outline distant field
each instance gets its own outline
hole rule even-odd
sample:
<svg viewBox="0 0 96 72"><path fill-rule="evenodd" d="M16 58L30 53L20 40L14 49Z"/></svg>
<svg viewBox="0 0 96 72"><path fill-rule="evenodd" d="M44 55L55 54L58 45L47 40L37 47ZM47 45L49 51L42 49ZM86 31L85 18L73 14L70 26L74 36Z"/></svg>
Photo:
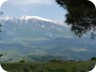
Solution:
<svg viewBox="0 0 96 72"><path fill-rule="evenodd" d="M73 61L66 61L64 62L39 62L25 63L21 62L23 63L8 63L2 64L2 67L6 70L10 72L87 72L93 68L95 63L90 61L77 61L79 62Z"/></svg>

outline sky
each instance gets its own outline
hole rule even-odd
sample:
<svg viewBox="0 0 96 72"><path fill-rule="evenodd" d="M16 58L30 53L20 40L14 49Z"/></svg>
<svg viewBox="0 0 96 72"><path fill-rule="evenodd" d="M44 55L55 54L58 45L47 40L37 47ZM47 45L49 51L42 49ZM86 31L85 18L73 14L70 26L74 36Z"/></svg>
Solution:
<svg viewBox="0 0 96 72"><path fill-rule="evenodd" d="M66 14L66 10L65 10L56 3L55 0L8 0L2 5L0 10L3 11L6 16L13 16L11 17L24 16L26 15L31 16L37 16L50 19L53 20L61 22L62 20L62 23L65 19L64 15Z"/></svg>

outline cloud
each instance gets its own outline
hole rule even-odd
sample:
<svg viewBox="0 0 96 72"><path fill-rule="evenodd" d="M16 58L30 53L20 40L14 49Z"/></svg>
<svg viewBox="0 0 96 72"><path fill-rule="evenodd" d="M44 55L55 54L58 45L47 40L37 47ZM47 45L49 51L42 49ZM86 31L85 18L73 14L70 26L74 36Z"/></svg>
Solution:
<svg viewBox="0 0 96 72"><path fill-rule="evenodd" d="M55 2L55 0L9 0L10 3L17 4L51 4Z"/></svg>
<svg viewBox="0 0 96 72"><path fill-rule="evenodd" d="M72 48L71 50L78 52L83 52L88 51L84 48Z"/></svg>

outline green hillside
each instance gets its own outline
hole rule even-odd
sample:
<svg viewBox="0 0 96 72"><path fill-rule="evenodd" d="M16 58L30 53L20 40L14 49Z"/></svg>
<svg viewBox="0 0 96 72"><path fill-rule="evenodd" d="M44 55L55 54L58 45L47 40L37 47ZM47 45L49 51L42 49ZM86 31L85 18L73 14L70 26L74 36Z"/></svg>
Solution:
<svg viewBox="0 0 96 72"><path fill-rule="evenodd" d="M6 70L10 72L86 72L92 69L93 68L95 63L91 61L66 61L62 62L60 61L53 61L55 60L48 62L38 62L26 63L22 61L21 61L17 63L10 63L2 64L2 67Z"/></svg>

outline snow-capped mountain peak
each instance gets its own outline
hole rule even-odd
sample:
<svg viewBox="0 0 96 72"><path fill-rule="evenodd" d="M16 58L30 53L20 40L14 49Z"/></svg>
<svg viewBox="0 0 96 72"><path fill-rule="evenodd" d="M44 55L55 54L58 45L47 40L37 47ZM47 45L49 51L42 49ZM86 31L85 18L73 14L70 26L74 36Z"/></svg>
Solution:
<svg viewBox="0 0 96 72"><path fill-rule="evenodd" d="M36 16L25 16L15 17L3 16L4 17L0 17L0 20L6 21L10 20L17 21L18 19L22 21L23 20L27 21L30 20L36 21L39 22L37 21L41 22L39 21L43 22L47 22L59 25L65 26L66 25L62 22L58 22L53 20L40 17Z"/></svg>
<svg viewBox="0 0 96 72"><path fill-rule="evenodd" d="M24 20L32 19L36 19L46 21L57 22L55 21L41 17L37 16L26 16L14 17L7 16L3 16L1 17L0 18L0 19L5 20L3 19L8 20L13 18L16 19L14 18L19 19L26 19Z"/></svg>
<svg viewBox="0 0 96 72"><path fill-rule="evenodd" d="M53 22L57 22L49 19L48 19L36 16L22 16L19 18L27 20L30 19L36 19L46 21Z"/></svg>

